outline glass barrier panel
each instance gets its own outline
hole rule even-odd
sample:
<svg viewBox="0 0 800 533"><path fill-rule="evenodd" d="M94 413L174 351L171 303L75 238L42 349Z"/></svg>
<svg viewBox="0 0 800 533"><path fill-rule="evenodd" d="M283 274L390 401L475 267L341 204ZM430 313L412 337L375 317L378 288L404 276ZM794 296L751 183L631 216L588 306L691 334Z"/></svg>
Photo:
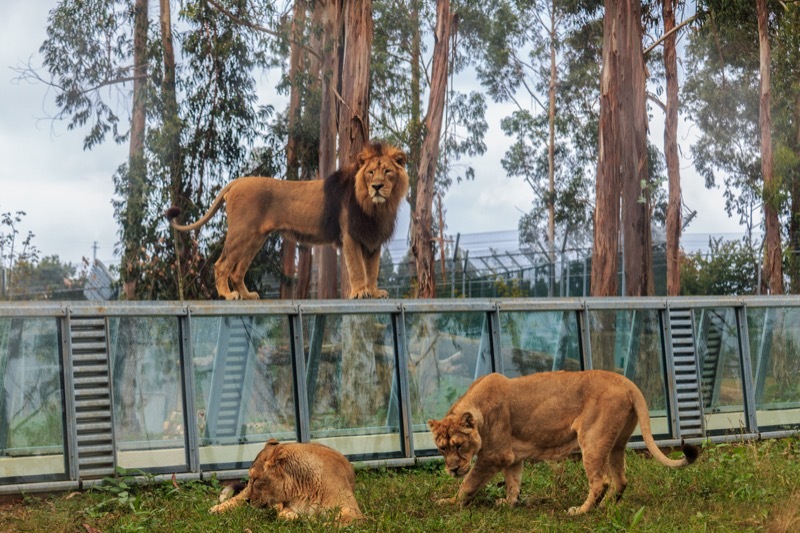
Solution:
<svg viewBox="0 0 800 533"><path fill-rule="evenodd" d="M412 423L414 430L414 450L419 455L438 453L427 425L427 419L441 419L454 402L465 393L474 380L492 371L488 316L483 312L447 312L443 313L406 313L405 318L405 327Z"/></svg>
<svg viewBox="0 0 800 533"><path fill-rule="evenodd" d="M66 463L64 453L64 420L59 341L57 320L52 318L1 318L0 323L0 379L2 383L0 390L0 480L5 483L16 483L37 480L58 480L66 478Z"/></svg>
<svg viewBox="0 0 800 533"><path fill-rule="evenodd" d="M746 431L747 427L744 406L744 394L735 310L731 308L706 308L694 310L697 355L701 377L701 391L706 431L707 435L734 434Z"/></svg>
<svg viewBox="0 0 800 533"><path fill-rule="evenodd" d="M128 469L137 469L155 473L180 471L188 469L184 429L184 408L183 404L178 320L173 317L139 317L125 316L109 318L110 338L110 357L114 396L114 430L118 466Z"/></svg>
<svg viewBox="0 0 800 533"><path fill-rule="evenodd" d="M649 407L652 432L656 438L667 438L673 436L669 414L660 322L657 310L637 310L590 310L589 315L592 368L613 371L624 375L636 384L642 392ZM634 435L634 441L640 433L638 425Z"/></svg>
<svg viewBox="0 0 800 533"><path fill-rule="evenodd" d="M196 413L192 416L196 424L199 441L200 464L205 469L235 469L248 467L268 439L273 438L283 441L296 441L296 430L290 330L287 316L227 316L223 317L192 317L192 339Z"/></svg>
<svg viewBox="0 0 800 533"><path fill-rule="evenodd" d="M303 317L307 374L306 379L310 420L311 440L328 445L354 460L402 457L393 330L390 314L373 315L312 315Z"/></svg>
<svg viewBox="0 0 800 533"><path fill-rule="evenodd" d="M759 431L797 430L800 426L800 308L748 308L747 313L749 336L756 404L756 415Z"/></svg>
<svg viewBox="0 0 800 533"><path fill-rule="evenodd" d="M574 311L538 311L536 312L509 312L500 314L501 332L501 348L503 360L503 371L509 378L541 372L560 370L581 370L577 319Z"/></svg>

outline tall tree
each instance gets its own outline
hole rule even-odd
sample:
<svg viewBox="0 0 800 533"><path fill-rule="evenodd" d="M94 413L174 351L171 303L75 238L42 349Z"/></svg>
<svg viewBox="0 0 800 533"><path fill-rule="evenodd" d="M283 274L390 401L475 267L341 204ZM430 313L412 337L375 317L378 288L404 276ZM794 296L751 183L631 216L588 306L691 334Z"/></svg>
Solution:
<svg viewBox="0 0 800 533"><path fill-rule="evenodd" d="M680 240L682 225L681 208L682 204L680 174L680 166L678 153L677 134L679 101L678 94L678 75L677 66L675 9L678 0L661 0L664 32L664 63L666 78L666 116L664 134L664 150L668 175L668 200L666 225L667 295L676 296L680 294Z"/></svg>
<svg viewBox="0 0 800 533"><path fill-rule="evenodd" d="M762 292L768 291L772 294L783 294L782 252L778 211L780 207L779 187L774 176L770 87L770 76L771 62L767 0L757 0L756 4L758 24L759 48L760 90L759 120L763 189L765 229L765 249L762 282Z"/></svg>
<svg viewBox="0 0 800 533"><path fill-rule="evenodd" d="M425 137L420 154L417 194L412 221L411 248L415 258L418 284L417 289L419 298L435 298L435 265L432 232L433 223L432 208L436 171L443 120L448 74L451 32L453 23L449 0L440 0L437 4L437 11L431 82L428 110L425 122Z"/></svg>

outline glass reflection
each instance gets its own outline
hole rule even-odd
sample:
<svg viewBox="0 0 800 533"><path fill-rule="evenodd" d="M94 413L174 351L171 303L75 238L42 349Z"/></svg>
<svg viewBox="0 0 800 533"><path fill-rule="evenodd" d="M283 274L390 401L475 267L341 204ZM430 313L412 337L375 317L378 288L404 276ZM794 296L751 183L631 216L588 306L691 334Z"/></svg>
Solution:
<svg viewBox="0 0 800 533"><path fill-rule="evenodd" d="M492 371L489 326L486 313L474 312L454 312L450 313L405 314L406 341L412 421L414 426L415 451L436 450L425 421L432 418L438 419L444 416L449 408L467 389L474 380Z"/></svg>
<svg viewBox="0 0 800 533"><path fill-rule="evenodd" d="M669 437L672 433L668 412L668 403L662 349L661 329L657 310L592 310L589 314L592 368L613 371L625 375L640 388L648 404L653 434L657 438ZM639 434L638 427L635 434Z"/></svg>
<svg viewBox="0 0 800 533"><path fill-rule="evenodd" d="M562 370L581 370L577 322L574 311L548 311L546 312L511 312L501 314L501 347L504 365L503 370L508 377L514 377L547 371Z"/></svg>
<svg viewBox="0 0 800 533"><path fill-rule="evenodd" d="M243 468L248 466L269 437L284 441L296 439L290 338L288 320L285 316L232 316L228 317L197 317L192 320L193 361L196 411L194 415L200 447L200 463L205 467Z"/></svg>
<svg viewBox="0 0 800 533"><path fill-rule="evenodd" d="M742 373L735 313L733 308L707 308L694 311L697 335L697 348L701 378L701 391L704 408L706 433L712 434L739 433L747 429L745 418Z"/></svg>
<svg viewBox="0 0 800 533"><path fill-rule="evenodd" d="M371 457L399 456L401 452L399 433L399 410L397 390L393 332L390 315L304 316L303 322L306 360L306 379L310 417L311 440L331 446L352 459L367 459Z"/></svg>
<svg viewBox="0 0 800 533"><path fill-rule="evenodd" d="M111 336L110 349L114 396L114 424L118 466L125 468L141 469L155 472L174 471L176 467L187 468L184 434L184 411L181 390L180 352L178 322L174 317L126 317L109 318ZM160 453L150 453L156 449Z"/></svg>
<svg viewBox="0 0 800 533"><path fill-rule="evenodd" d="M751 309L747 311L749 329L750 351L753 363L757 423L760 431L771 430L796 430L800 422L800 356L800 308L769 308Z"/></svg>
<svg viewBox="0 0 800 533"><path fill-rule="evenodd" d="M65 473L65 461L63 451L64 438L59 343L56 320L51 318L9 318L0 320L0 377L2 384L0 391L0 478L12 483L38 477L61 479Z"/></svg>

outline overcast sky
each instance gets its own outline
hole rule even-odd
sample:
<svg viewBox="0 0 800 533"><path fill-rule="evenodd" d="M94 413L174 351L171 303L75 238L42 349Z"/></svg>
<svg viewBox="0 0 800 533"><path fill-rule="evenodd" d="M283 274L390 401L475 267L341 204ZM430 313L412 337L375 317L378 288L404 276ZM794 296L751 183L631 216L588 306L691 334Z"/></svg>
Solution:
<svg viewBox="0 0 800 533"><path fill-rule="evenodd" d="M92 258L93 244L97 243L97 258L109 265L119 262L113 251L118 238L111 202L113 194L112 176L126 158L128 147L116 145L110 141L87 152L81 148L85 131L68 131L65 123L51 120L55 110L54 93L42 85L15 80L18 75L12 69L28 62L41 65L38 49L44 39L48 12L58 3L54 0L3 0L0 4L0 178L0 212L27 212L20 227L22 234L35 233L34 243L43 256L57 254L62 260L78 264L82 257ZM499 121L509 108L491 105L488 119L490 126L486 139L488 150L485 156L470 162L476 169L476 181L453 185L443 201L446 212L447 233L451 235L516 229L520 214L529 210L533 196L529 187L521 179L507 179L500 162L508 142L499 128ZM684 201L699 214L687 231L693 233L735 233L743 231L724 214L721 190L708 191L693 170L689 161L684 159L682 167ZM657 115L650 127L654 142L661 146L663 119ZM679 135L683 154L689 153L686 135ZM407 226L403 223L398 225L399 231Z"/></svg>

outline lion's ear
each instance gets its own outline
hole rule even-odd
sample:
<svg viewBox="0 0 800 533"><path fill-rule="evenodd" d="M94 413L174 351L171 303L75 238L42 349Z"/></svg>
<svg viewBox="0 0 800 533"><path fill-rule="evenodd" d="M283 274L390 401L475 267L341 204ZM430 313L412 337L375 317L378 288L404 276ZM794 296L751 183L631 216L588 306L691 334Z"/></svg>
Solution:
<svg viewBox="0 0 800 533"><path fill-rule="evenodd" d="M395 155L394 159L397 164L402 167L406 167L406 160L407 158L405 153L401 151Z"/></svg>
<svg viewBox="0 0 800 533"><path fill-rule="evenodd" d="M370 157L371 154L368 150L364 149L357 156L356 160L358 168L361 168Z"/></svg>
<svg viewBox="0 0 800 533"><path fill-rule="evenodd" d="M475 429L475 421L474 417L472 413L468 411L462 414L461 419L461 426L471 429Z"/></svg>
<svg viewBox="0 0 800 533"><path fill-rule="evenodd" d="M264 449L268 448L271 446L275 446L280 444L280 441L276 440L278 439L270 438L265 444Z"/></svg>

